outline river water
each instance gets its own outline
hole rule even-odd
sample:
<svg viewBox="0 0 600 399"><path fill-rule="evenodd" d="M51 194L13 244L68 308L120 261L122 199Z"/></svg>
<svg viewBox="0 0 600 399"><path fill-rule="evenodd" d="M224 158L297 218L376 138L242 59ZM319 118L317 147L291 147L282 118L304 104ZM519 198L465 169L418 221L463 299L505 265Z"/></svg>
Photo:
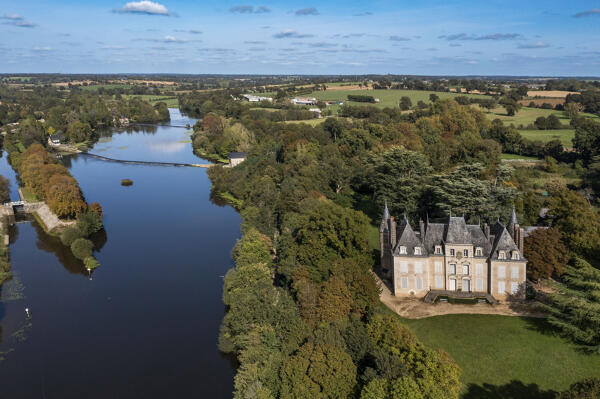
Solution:
<svg viewBox="0 0 600 399"><path fill-rule="evenodd" d="M95 255L101 265L90 277L79 261L55 238L44 233L35 221L16 224L11 230L10 249L13 279L3 285L0 297L0 398L230 398L233 387L234 363L217 350L218 328L224 314L222 299L222 277L232 265L230 251L239 235L239 217L232 208L219 206L210 201L210 183L205 169L197 168L116 164L78 155L62 159L79 183L88 202L98 202L103 206L105 233L93 238L99 248ZM138 130L105 133L90 152L117 159L196 163L205 162L193 155L186 128L159 125ZM12 179L12 198L17 198L15 176L3 155L0 161L0 174ZM171 108L172 124L182 126L195 123ZM119 181L125 177L134 181L133 187L122 187ZM26 316L25 308L30 308L30 317Z"/></svg>

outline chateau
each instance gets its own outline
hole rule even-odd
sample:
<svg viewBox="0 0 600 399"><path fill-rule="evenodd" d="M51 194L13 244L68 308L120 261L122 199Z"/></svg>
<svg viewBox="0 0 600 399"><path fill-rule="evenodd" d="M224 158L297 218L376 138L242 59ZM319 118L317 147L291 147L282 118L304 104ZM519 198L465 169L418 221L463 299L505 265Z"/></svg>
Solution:
<svg viewBox="0 0 600 399"><path fill-rule="evenodd" d="M391 217L386 203L380 228L381 265L384 276L390 279L394 295L424 297L430 290L456 292L456 291L489 294L499 301L512 296L524 299L527 261L523 256L523 245L525 230L519 226L514 208L507 228L498 221L494 226L466 224L464 217L449 217L447 223L431 223L420 220L418 231L414 231L405 215L400 222Z"/></svg>

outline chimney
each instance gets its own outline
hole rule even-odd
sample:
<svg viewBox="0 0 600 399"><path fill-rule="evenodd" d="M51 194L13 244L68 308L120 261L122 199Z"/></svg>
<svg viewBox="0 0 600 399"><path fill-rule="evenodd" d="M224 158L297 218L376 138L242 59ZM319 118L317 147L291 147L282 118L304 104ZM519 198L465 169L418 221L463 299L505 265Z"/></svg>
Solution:
<svg viewBox="0 0 600 399"><path fill-rule="evenodd" d="M486 238L489 239L490 237L490 228L488 224L486 223L484 223L484 233Z"/></svg>
<svg viewBox="0 0 600 399"><path fill-rule="evenodd" d="M390 219L390 239L392 247L393 248L395 247L397 242L396 241L397 229L395 219L393 216Z"/></svg>
<svg viewBox="0 0 600 399"><path fill-rule="evenodd" d="M517 244L521 255L523 255L524 249L524 229L520 228L518 228L518 235L519 239Z"/></svg>
<svg viewBox="0 0 600 399"><path fill-rule="evenodd" d="M425 225L423 220L421 219L420 218L419 225L420 231L420 235L421 241L424 241L425 235Z"/></svg>

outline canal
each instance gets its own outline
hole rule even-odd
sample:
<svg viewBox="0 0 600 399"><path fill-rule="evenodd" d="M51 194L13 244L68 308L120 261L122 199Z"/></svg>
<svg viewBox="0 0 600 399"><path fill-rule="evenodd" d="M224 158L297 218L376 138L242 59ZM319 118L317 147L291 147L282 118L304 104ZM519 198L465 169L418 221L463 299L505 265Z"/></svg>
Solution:
<svg viewBox="0 0 600 399"><path fill-rule="evenodd" d="M95 253L101 265L90 277L83 266L57 238L45 234L35 221L19 223L12 228L10 249L13 279L3 285L0 297L0 398L155 398L178 397L230 398L233 390L234 363L217 350L218 329L224 314L222 299L222 277L231 266L230 251L239 235L240 216L231 208L219 206L210 200L210 182L204 169L110 163L80 155L63 157L64 163L78 181L88 203L99 202L103 208L105 232L94 239L100 249ZM192 153L190 138L184 127L159 126L104 133L91 152L111 158L168 162L205 163ZM3 155L0 159L0 173L11 179L13 200L17 196L15 176ZM171 108L171 125L182 126L195 123ZM119 185L122 178L134 180L130 188ZM30 308L30 317L26 316L25 308Z"/></svg>

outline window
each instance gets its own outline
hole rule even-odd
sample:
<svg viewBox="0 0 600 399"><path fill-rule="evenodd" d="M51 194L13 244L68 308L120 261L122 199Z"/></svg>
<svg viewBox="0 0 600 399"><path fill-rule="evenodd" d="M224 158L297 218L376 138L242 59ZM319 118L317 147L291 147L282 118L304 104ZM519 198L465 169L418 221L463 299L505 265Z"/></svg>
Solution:
<svg viewBox="0 0 600 399"><path fill-rule="evenodd" d="M517 251L512 251L512 259L514 260L518 260L520 259L519 254L519 252Z"/></svg>
<svg viewBox="0 0 600 399"><path fill-rule="evenodd" d="M439 289L443 288L443 281L441 276L436 276L435 279L435 287Z"/></svg>
<svg viewBox="0 0 600 399"><path fill-rule="evenodd" d="M519 285L518 283L514 282L512 282L511 285L511 294L513 294L514 295L518 293Z"/></svg>
<svg viewBox="0 0 600 399"><path fill-rule="evenodd" d="M450 274L456 274L456 265L454 264L450 264Z"/></svg>
<svg viewBox="0 0 600 399"><path fill-rule="evenodd" d="M416 262L415 265L415 273L419 274L422 273L422 263L420 262Z"/></svg>
<svg viewBox="0 0 600 399"><path fill-rule="evenodd" d="M418 289L422 289L422 279L419 277L417 277L416 280L416 288Z"/></svg>
<svg viewBox="0 0 600 399"><path fill-rule="evenodd" d="M400 272L403 273L408 273L408 263L405 261L401 261L400 264Z"/></svg>
<svg viewBox="0 0 600 399"><path fill-rule="evenodd" d="M505 252L503 251L499 251L498 255L498 259L506 259Z"/></svg>
<svg viewBox="0 0 600 399"><path fill-rule="evenodd" d="M482 290L483 292L483 279L481 278L477 278L476 281L476 290L481 292Z"/></svg>
<svg viewBox="0 0 600 399"><path fill-rule="evenodd" d="M499 266L498 269L498 277L500 278L504 278L506 275L506 267L504 266Z"/></svg>
<svg viewBox="0 0 600 399"><path fill-rule="evenodd" d="M435 273L442 273L442 262L435 262Z"/></svg>
<svg viewBox="0 0 600 399"><path fill-rule="evenodd" d="M422 255L422 252L421 247L415 247L414 250L414 254L417 255Z"/></svg>
<svg viewBox="0 0 600 399"><path fill-rule="evenodd" d="M483 275L483 264L476 264L476 275L480 275L479 276Z"/></svg>
<svg viewBox="0 0 600 399"><path fill-rule="evenodd" d="M463 251L463 255L466 257L470 256L469 255L469 253L468 249L464 249Z"/></svg>
<svg viewBox="0 0 600 399"><path fill-rule="evenodd" d="M442 254L442 251L441 246L436 246L435 249L435 254Z"/></svg>
<svg viewBox="0 0 600 399"><path fill-rule="evenodd" d="M518 279L519 275L519 268L517 267L512 267L511 270L511 278L516 279Z"/></svg>
<svg viewBox="0 0 600 399"><path fill-rule="evenodd" d="M407 250L405 246L401 246L400 249L400 254L407 254Z"/></svg>
<svg viewBox="0 0 600 399"><path fill-rule="evenodd" d="M454 249L450 249L450 256L454 256L455 254L455 250Z"/></svg>
<svg viewBox="0 0 600 399"><path fill-rule="evenodd" d="M408 288L408 278L406 277L402 277L401 280L401 288L405 289Z"/></svg>
<svg viewBox="0 0 600 399"><path fill-rule="evenodd" d="M475 256L482 256L482 248L476 248L475 252Z"/></svg>
<svg viewBox="0 0 600 399"><path fill-rule="evenodd" d="M463 275L468 275L469 273L469 265L463 265Z"/></svg>
<svg viewBox="0 0 600 399"><path fill-rule="evenodd" d="M500 294L504 294L505 292L505 282L503 281L499 281L498 284L498 293Z"/></svg>

